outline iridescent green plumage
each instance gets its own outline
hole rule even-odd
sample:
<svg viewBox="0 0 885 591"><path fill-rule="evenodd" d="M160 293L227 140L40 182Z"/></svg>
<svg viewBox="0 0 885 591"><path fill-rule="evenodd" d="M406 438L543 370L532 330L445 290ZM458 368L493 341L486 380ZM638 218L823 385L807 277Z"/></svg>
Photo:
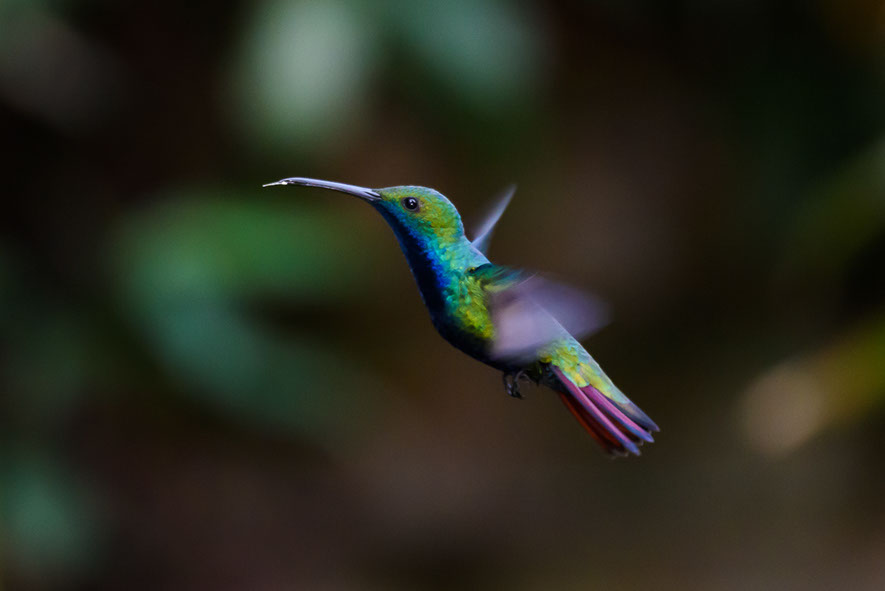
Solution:
<svg viewBox="0 0 885 591"><path fill-rule="evenodd" d="M446 340L469 355L504 372L508 394L519 397L518 380L524 377L555 390L578 420L605 449L613 453L638 453L637 443L652 441L650 433L658 427L616 387L573 335L585 333L599 323L599 309L574 291L523 271L491 264L485 254L494 225L512 195L510 190L474 242L467 240L459 213L447 198L435 190L417 186L401 186L382 189L372 189L305 178L289 178L270 184L316 186L355 195L368 202L384 217L393 230L407 259L435 327Z"/></svg>

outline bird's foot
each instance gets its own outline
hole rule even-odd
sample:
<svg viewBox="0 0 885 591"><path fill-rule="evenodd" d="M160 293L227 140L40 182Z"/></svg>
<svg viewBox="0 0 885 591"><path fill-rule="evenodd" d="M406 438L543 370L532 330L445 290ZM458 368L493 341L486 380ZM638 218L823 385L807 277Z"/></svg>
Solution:
<svg viewBox="0 0 885 591"><path fill-rule="evenodd" d="M524 399L519 388L519 380L530 380L530 376L523 370L515 372L504 373L502 377L506 393L510 396L519 399Z"/></svg>

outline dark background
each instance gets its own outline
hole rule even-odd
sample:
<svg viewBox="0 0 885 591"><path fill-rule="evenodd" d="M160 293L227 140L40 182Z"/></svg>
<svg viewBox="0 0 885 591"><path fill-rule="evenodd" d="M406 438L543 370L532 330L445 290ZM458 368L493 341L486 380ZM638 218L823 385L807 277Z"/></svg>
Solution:
<svg viewBox="0 0 885 591"><path fill-rule="evenodd" d="M0 229L0 588L15 589L885 589L885 3L870 0L620 2L268 0L257 2L112 2L108 0L0 1L0 123L3 208ZM617 384L663 428L641 458L609 462L550 392L529 387L522 403L504 396L499 374L452 349L434 333L393 236L372 209L346 196L304 188L259 188L284 176L310 176L374 187L418 183L443 191L462 210L468 229L507 183L520 184L491 249L495 261L544 271L602 296L613 308L613 323L586 344Z"/></svg>

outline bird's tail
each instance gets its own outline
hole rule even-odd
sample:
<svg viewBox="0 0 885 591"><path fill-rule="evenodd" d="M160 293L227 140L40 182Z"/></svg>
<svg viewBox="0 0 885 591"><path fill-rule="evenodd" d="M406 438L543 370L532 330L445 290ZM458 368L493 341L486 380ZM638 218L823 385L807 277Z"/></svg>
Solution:
<svg viewBox="0 0 885 591"><path fill-rule="evenodd" d="M637 446L645 442L654 442L651 433L659 430L656 424L641 410L633 403L625 398L621 401L615 400L607 396L591 384L580 387L568 378L559 367L550 366L564 388L558 392L566 406L596 441L611 455L641 454Z"/></svg>

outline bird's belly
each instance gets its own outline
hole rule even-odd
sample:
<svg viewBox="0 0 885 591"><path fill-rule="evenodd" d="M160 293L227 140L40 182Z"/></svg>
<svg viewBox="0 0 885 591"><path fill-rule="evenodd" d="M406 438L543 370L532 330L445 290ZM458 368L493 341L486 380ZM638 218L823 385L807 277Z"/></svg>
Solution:
<svg viewBox="0 0 885 591"><path fill-rule="evenodd" d="M465 326L449 318L434 318L434 326L442 337L454 347L473 358L496 369L508 373L526 369L537 364L533 362L528 364L520 361L497 358L491 355L493 339L469 326Z"/></svg>
<svg viewBox="0 0 885 591"><path fill-rule="evenodd" d="M463 352L481 361L486 362L490 359L489 352L491 348L491 340L466 327L462 326L448 318L433 318L434 326L442 337L452 345Z"/></svg>

